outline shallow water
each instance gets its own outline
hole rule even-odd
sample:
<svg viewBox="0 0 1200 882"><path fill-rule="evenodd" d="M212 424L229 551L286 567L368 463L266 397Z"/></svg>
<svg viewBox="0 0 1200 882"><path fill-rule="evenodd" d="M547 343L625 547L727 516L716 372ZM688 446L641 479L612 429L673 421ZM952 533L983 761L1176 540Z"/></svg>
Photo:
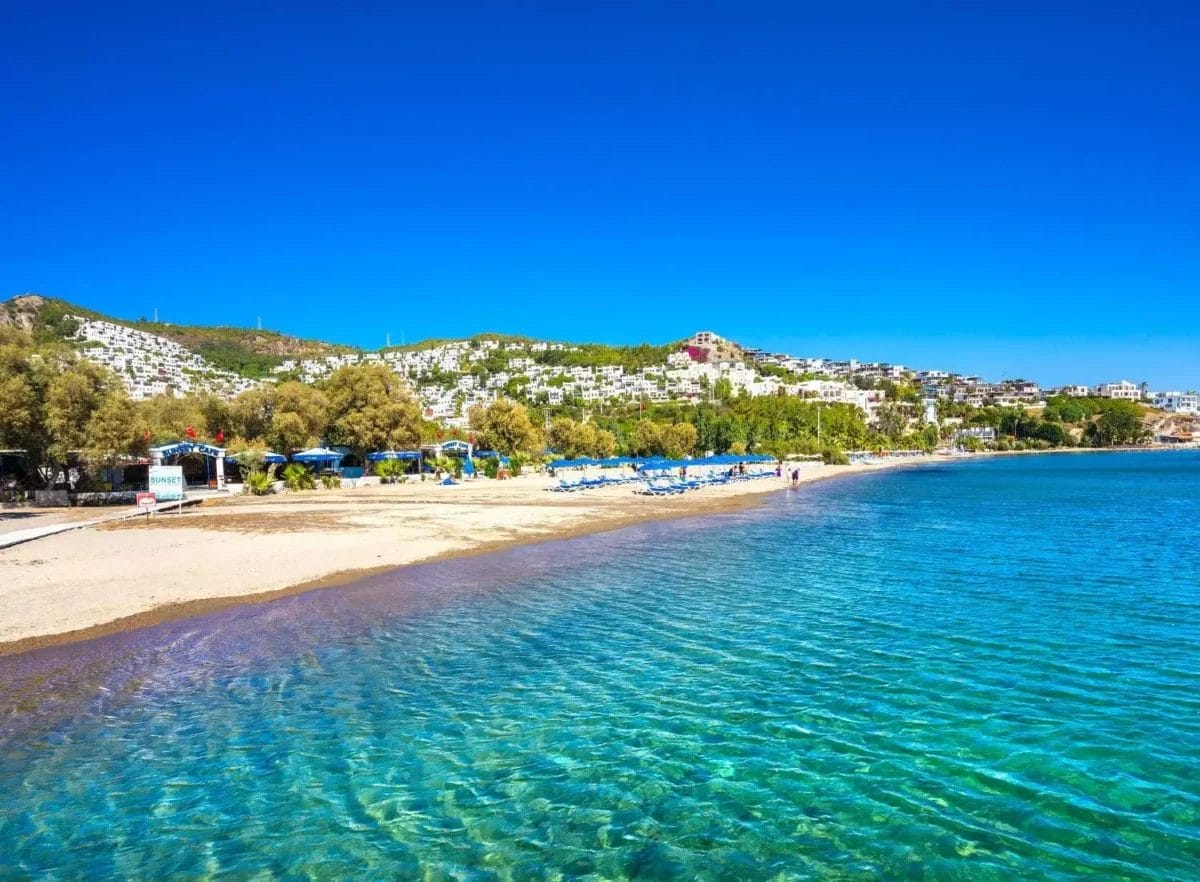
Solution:
<svg viewBox="0 0 1200 882"><path fill-rule="evenodd" d="M0 878L847 879L1197 879L1200 860L1200 454L1184 453L1029 457L971 462L854 477L781 494L754 512L643 527L438 565L68 648L0 660Z"/></svg>

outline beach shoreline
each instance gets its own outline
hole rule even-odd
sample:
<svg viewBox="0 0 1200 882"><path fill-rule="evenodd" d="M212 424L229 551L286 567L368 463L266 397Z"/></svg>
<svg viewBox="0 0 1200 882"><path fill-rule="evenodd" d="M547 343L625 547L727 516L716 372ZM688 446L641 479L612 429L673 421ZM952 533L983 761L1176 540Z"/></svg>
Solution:
<svg viewBox="0 0 1200 882"><path fill-rule="evenodd" d="M789 490L791 483L772 476L661 498L634 495L628 485L566 494L544 492L554 481L541 475L505 481L484 481L448 488L426 483L215 500L180 514L118 522L57 535L0 551L0 657L73 643L311 591L330 589L415 564L481 555L516 546L563 540L655 521L726 514L761 505L773 493ZM800 485L906 467L927 466L978 458L932 455L837 467L808 462L801 467Z"/></svg>
<svg viewBox="0 0 1200 882"><path fill-rule="evenodd" d="M446 488L429 483L301 493L267 497L235 497L207 503L183 514L119 522L52 536L0 552L0 656L79 642L230 608L338 586L414 564L485 554L514 546L555 541L661 520L725 514L759 505L773 493L787 490L790 484L772 476L661 498L636 496L628 485L568 494L545 493L553 480L531 475L509 481L486 481ZM833 478L944 461L950 457L922 457L914 460L845 466L805 465L801 485Z"/></svg>

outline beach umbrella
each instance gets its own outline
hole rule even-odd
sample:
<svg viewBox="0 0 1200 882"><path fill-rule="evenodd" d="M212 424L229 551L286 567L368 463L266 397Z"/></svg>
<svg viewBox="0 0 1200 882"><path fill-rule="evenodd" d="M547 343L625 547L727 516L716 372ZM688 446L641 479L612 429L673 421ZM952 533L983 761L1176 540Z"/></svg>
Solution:
<svg viewBox="0 0 1200 882"><path fill-rule="evenodd" d="M298 462L309 464L332 463L340 462L344 455L327 448L318 447L314 447L292 455L292 460Z"/></svg>
<svg viewBox="0 0 1200 882"><path fill-rule="evenodd" d="M366 456L368 461L395 460L419 460L422 456L421 451L404 451L388 450L386 451L372 452Z"/></svg>

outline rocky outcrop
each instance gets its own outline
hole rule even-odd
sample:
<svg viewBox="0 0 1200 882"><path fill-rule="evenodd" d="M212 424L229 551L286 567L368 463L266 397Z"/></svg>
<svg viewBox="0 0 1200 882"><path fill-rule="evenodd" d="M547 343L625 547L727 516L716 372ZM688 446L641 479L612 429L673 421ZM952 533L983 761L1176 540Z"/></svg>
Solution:
<svg viewBox="0 0 1200 882"><path fill-rule="evenodd" d="M0 305L0 326L15 326L27 332L33 332L38 325L41 311L47 302L46 298L36 294L24 294L13 297Z"/></svg>

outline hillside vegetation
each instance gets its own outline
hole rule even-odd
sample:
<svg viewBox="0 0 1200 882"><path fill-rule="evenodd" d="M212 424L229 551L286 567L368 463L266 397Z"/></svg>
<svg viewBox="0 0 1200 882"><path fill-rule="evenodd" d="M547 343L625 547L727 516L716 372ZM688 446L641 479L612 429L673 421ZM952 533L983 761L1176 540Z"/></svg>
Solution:
<svg viewBox="0 0 1200 882"><path fill-rule="evenodd" d="M14 325L31 333L36 341L43 343L70 339L76 331L76 323L67 317L75 315L125 326L172 340L199 354L218 368L252 378L270 377L273 368L288 358L310 358L355 351L352 347L299 338L273 331L220 326L181 325L149 321L144 318L133 321L113 317L55 298L28 294L14 297L0 305L0 324Z"/></svg>

